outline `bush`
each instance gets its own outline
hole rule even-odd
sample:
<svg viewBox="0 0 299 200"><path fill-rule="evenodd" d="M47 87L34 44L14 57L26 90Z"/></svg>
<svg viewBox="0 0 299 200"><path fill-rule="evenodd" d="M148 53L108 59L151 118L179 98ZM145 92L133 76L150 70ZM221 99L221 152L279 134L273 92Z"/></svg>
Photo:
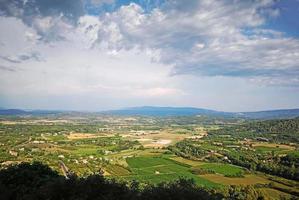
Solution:
<svg viewBox="0 0 299 200"><path fill-rule="evenodd" d="M198 175L213 174L215 174L215 171L210 169L196 168L192 168L191 171L193 174Z"/></svg>

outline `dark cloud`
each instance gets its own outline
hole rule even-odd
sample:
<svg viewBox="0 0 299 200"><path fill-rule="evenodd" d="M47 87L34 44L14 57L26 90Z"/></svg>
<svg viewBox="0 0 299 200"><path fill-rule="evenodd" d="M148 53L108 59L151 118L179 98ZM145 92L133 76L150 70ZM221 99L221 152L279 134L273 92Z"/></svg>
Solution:
<svg viewBox="0 0 299 200"><path fill-rule="evenodd" d="M18 56L18 59L21 61L33 60L39 62L45 61L45 59L39 54L41 53L36 52L32 52L29 54L22 54Z"/></svg>
<svg viewBox="0 0 299 200"><path fill-rule="evenodd" d="M21 54L15 57L5 56L0 55L0 59L1 59L10 63L16 64L21 63L25 61L31 60L39 62L45 61L45 59L37 52L32 52L28 54Z"/></svg>
<svg viewBox="0 0 299 200"><path fill-rule="evenodd" d="M2 15L9 16L18 17L25 21L26 23L30 23L30 20L32 17L39 16L43 17L57 15L62 15L69 20L75 22L79 19L78 18L84 14L84 6L82 0L27 0L29 1L21 0L0 0L0 12Z"/></svg>
<svg viewBox="0 0 299 200"><path fill-rule="evenodd" d="M0 66L0 70L5 71L12 72L16 72L17 70L13 67L9 67L1 65Z"/></svg>
<svg viewBox="0 0 299 200"><path fill-rule="evenodd" d="M63 34L55 31L57 29L58 19L63 22L74 26L77 24L79 17L85 14L83 0L0 0L0 16L15 17L20 19L27 25L34 28L41 37L40 39L44 41L48 42L52 40L64 40ZM43 19L47 17L52 17L50 20L50 24L48 28L44 30L42 30L36 21Z"/></svg>
<svg viewBox="0 0 299 200"><path fill-rule="evenodd" d="M1 56L0 54L0 57L1 59L11 63L16 63L14 64L18 63L22 62L16 59L12 58L11 58L8 56Z"/></svg>

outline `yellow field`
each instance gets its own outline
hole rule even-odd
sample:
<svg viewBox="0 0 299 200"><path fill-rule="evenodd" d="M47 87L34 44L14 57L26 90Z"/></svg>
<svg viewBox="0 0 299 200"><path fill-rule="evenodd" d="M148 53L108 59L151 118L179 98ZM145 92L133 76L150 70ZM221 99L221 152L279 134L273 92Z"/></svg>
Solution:
<svg viewBox="0 0 299 200"><path fill-rule="evenodd" d="M191 160L180 157L174 156L176 157L171 157L169 158L178 162L192 166L196 166L200 165L205 164L204 162Z"/></svg>
<svg viewBox="0 0 299 200"><path fill-rule="evenodd" d="M222 175L218 174L208 174L204 175L200 175L200 177L207 179L213 182L228 185L252 185L260 183L261 184L265 184L270 183L270 180L267 179L263 177L256 175L253 174L247 175L246 174L244 178L239 178L235 177L231 178L232 177L226 177Z"/></svg>
<svg viewBox="0 0 299 200"><path fill-rule="evenodd" d="M107 135L105 134L99 134L83 133L69 133L71 134L67 135L67 138L71 140L82 139L96 138L103 137L107 137Z"/></svg>
<svg viewBox="0 0 299 200"><path fill-rule="evenodd" d="M282 199L283 196L286 199L291 199L292 196L291 195L274 189L270 188L262 188L258 190L266 197L266 200L278 200Z"/></svg>
<svg viewBox="0 0 299 200"><path fill-rule="evenodd" d="M252 143L252 146L255 147L265 147L278 148L291 150L295 150L295 147L293 146L282 144L271 143L263 142L255 142L257 143Z"/></svg>
<svg viewBox="0 0 299 200"><path fill-rule="evenodd" d="M19 124L58 124L67 123L70 121L68 120L57 119L53 120L43 119L40 119L36 120L25 120L27 121L21 120L20 121L16 120L12 121L8 120L4 120L0 121L0 124L10 125Z"/></svg>
<svg viewBox="0 0 299 200"><path fill-rule="evenodd" d="M170 145L174 144L185 139L186 138L191 137L191 134L176 134L170 133L166 131L162 131L162 132L154 134L149 134L137 136L133 136L129 137L127 135L125 136L129 139L130 138L134 140L138 140L144 147L153 148L159 148L166 147Z"/></svg>

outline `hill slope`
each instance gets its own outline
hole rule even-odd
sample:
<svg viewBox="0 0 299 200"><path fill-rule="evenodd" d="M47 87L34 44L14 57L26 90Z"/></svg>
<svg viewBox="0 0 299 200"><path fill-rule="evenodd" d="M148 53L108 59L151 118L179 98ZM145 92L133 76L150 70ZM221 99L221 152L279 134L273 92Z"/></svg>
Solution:
<svg viewBox="0 0 299 200"><path fill-rule="evenodd" d="M299 116L299 109L283 109L279 110L271 110L265 111L249 112L245 112L237 113L237 115L242 116L246 117L244 118L257 119L273 119L290 118L294 118Z"/></svg>
<svg viewBox="0 0 299 200"><path fill-rule="evenodd" d="M105 111L101 113L103 113L107 114L124 115L135 115L154 116L185 116L200 115L215 116L232 115L229 113L221 112L213 110L199 108L187 107L161 107L146 106L142 107L135 107L116 110Z"/></svg>
<svg viewBox="0 0 299 200"><path fill-rule="evenodd" d="M275 141L288 142L299 142L299 117L294 119L277 120L271 120L252 122L247 123L239 125L211 131L209 131L209 135L212 136L227 135L231 135L235 137L240 137L240 139L245 138L250 138L254 139L260 137L267 138Z"/></svg>

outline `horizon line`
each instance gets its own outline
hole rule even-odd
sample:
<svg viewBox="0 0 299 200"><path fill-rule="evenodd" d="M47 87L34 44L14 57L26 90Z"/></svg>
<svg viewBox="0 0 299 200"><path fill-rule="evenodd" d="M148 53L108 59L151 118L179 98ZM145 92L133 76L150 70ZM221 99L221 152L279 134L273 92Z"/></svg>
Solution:
<svg viewBox="0 0 299 200"><path fill-rule="evenodd" d="M16 107L10 108L4 107L0 107L0 110L14 110L33 111L48 111L67 112L73 112L92 113L105 112L114 111L131 109L138 108L144 108L148 107L153 108L175 108L179 109L183 108L188 109L202 109L212 111L227 113L241 113L260 112L274 111L291 110L299 110L299 108L298 107L292 108L281 108L267 109L248 111L225 111L214 109L206 108L202 107L184 106L156 106L146 105L144 106L138 106L122 107L113 109L93 110L87 110L81 109L83 110L77 109L79 110L73 109L66 109L68 110L60 109L50 109L30 108L22 108Z"/></svg>

